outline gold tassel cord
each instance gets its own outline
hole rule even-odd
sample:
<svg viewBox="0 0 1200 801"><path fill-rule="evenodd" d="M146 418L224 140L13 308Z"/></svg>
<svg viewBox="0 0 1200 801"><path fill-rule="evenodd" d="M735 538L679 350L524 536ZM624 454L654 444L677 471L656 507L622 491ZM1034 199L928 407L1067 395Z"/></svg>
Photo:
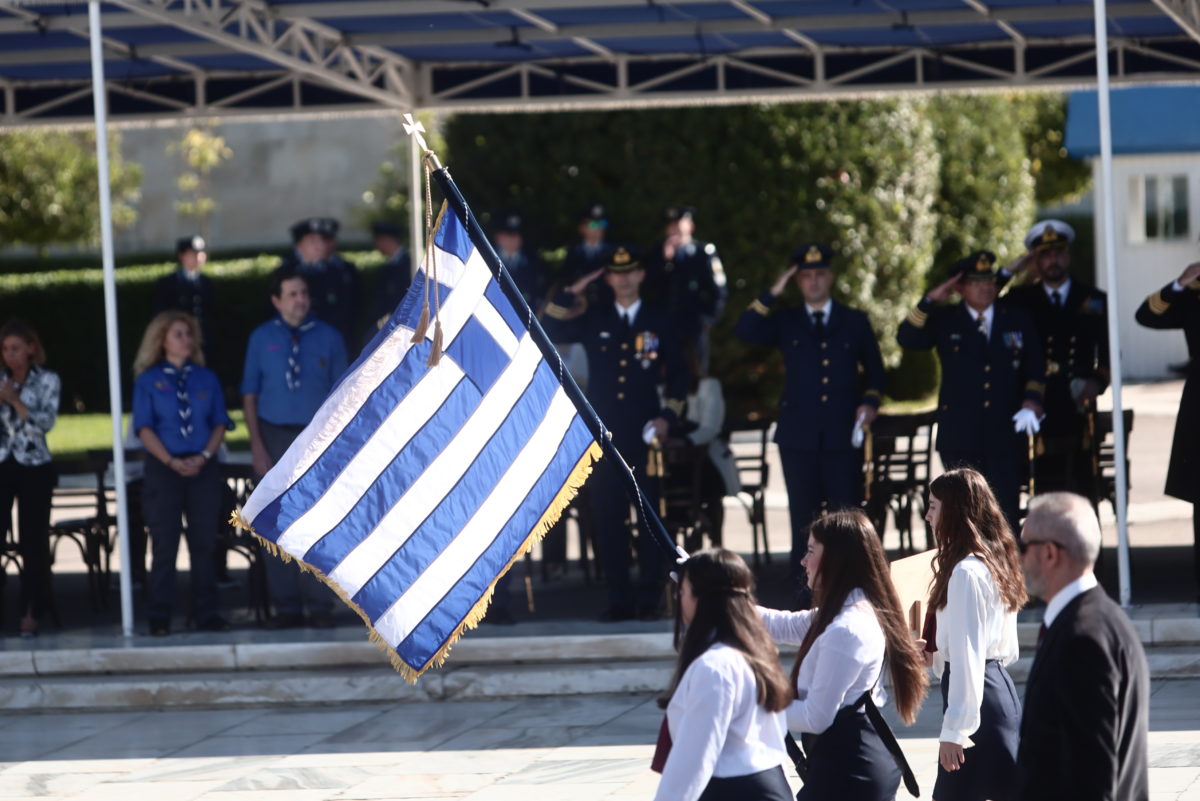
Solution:
<svg viewBox="0 0 1200 801"><path fill-rule="evenodd" d="M484 618L495 591L496 584L553 526L587 479L595 462L601 458L603 452L597 442L593 442L581 457L546 511L509 562L490 584L483 595L446 640L443 646L420 669L415 669L406 663L395 650L374 627L369 617L338 584L317 568L293 556L268 539L258 534L237 507L231 512L230 524L253 535L267 552L285 562L295 562L301 570L312 574L331 589L350 608L358 614L367 628L369 641L378 647L388 657L391 664L407 683L414 684L427 669L444 665L451 648L465 631L475 629Z"/></svg>

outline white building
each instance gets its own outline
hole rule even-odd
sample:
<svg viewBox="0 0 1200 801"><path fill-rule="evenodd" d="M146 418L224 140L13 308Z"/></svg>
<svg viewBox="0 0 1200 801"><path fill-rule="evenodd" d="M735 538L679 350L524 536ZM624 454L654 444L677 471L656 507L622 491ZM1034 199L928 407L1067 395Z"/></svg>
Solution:
<svg viewBox="0 0 1200 801"><path fill-rule="evenodd" d="M1097 282L1119 306L1123 373L1128 380L1148 380L1176 377L1168 368L1187 361L1187 349L1181 332L1148 330L1135 322L1134 313L1145 297L1175 279L1187 265L1200 259L1200 86L1121 89L1112 91L1113 168L1117 286L1108 288L1105 269L1096 269ZM1077 92L1070 95L1066 140L1067 151L1075 158L1087 158L1092 162L1095 186L1100 180L1097 104L1095 92ZM1097 215L1095 236L1097 265L1104 265L1104 221Z"/></svg>

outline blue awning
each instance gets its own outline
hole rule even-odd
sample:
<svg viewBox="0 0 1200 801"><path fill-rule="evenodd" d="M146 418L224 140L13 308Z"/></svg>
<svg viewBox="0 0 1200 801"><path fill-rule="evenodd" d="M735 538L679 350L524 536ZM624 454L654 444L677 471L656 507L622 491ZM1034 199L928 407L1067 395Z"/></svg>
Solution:
<svg viewBox="0 0 1200 801"><path fill-rule="evenodd" d="M1112 150L1116 154L1200 153L1200 86L1161 86L1114 90L1111 94L1112 126ZM1069 97L1065 144L1070 155L1076 158L1096 157L1100 155L1097 96L1094 91L1072 92Z"/></svg>

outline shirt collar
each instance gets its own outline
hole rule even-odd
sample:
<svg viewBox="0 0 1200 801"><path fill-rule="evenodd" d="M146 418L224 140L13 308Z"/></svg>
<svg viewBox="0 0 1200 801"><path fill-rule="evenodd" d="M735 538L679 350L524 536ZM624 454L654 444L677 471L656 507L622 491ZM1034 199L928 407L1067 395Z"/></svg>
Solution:
<svg viewBox="0 0 1200 801"><path fill-rule="evenodd" d="M316 321L310 313L301 324L294 329L283 319L281 315L277 315L274 321L276 325L288 330L293 330L301 332L305 332L314 327Z"/></svg>
<svg viewBox="0 0 1200 801"><path fill-rule="evenodd" d="M995 303L987 307L982 313L986 325L990 328L995 315ZM973 308L963 303L964 307L967 311L972 321L976 321L981 314Z"/></svg>
<svg viewBox="0 0 1200 801"><path fill-rule="evenodd" d="M810 319L812 321L814 313L819 311L825 313L823 318L826 323L830 320L830 315L832 307L832 299L828 297L823 306L815 309L813 307L806 305L806 310Z"/></svg>
<svg viewBox="0 0 1200 801"><path fill-rule="evenodd" d="M637 300L627 308L614 301L614 307L618 316L627 316L630 320L631 324L636 318L642 304L640 296Z"/></svg>
<svg viewBox="0 0 1200 801"><path fill-rule="evenodd" d="M1060 287L1056 288L1052 288L1048 285L1044 283L1042 285L1048 299L1052 299L1052 293L1058 292L1062 301L1065 305L1066 299L1069 293L1071 285L1071 279L1068 277Z"/></svg>
<svg viewBox="0 0 1200 801"><path fill-rule="evenodd" d="M1067 605L1079 595L1097 586L1098 582L1093 572L1089 571L1065 586L1048 601L1043 618L1044 625L1049 628L1057 617Z"/></svg>

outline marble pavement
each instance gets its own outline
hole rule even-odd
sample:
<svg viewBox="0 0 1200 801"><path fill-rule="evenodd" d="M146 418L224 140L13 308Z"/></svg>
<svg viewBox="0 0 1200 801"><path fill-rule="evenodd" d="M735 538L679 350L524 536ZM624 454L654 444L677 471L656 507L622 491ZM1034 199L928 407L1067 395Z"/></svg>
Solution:
<svg viewBox="0 0 1200 801"><path fill-rule="evenodd" d="M83 801L193 801L333 801L460 798L476 801L575 801L652 798L658 777L647 769L661 715L650 695L638 694L477 701L170 711L51 714L0 714L0 799L79 799ZM1151 717L1151 798L1155 801L1200 801L1200 680L1154 682ZM914 727L897 731L928 799L934 774L941 703L931 697Z"/></svg>

